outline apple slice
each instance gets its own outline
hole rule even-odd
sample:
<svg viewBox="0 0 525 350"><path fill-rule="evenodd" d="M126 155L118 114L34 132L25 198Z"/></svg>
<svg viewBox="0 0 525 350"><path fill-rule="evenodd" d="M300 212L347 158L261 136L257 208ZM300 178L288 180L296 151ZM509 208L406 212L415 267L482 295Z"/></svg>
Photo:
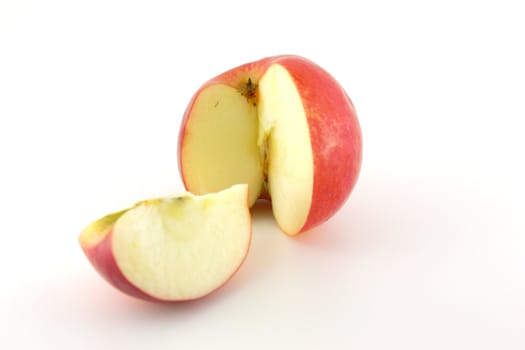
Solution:
<svg viewBox="0 0 525 350"><path fill-rule="evenodd" d="M196 299L205 296L227 282L239 268L247 255L251 239L251 220L247 201L248 186L244 184L234 186L221 192L200 196L189 194L143 201L128 209L104 217L89 225L80 235L80 244L88 258L101 275L116 288L132 296L154 301L180 301Z"/></svg>
<svg viewBox="0 0 525 350"><path fill-rule="evenodd" d="M239 66L212 79L203 85L192 98L183 118L179 138L179 168L187 190L200 194L221 190L237 183L249 183L249 202L251 206L259 198L271 199L273 212L278 224L286 234L295 235L317 226L332 216L343 204L350 194L357 180L361 164L362 150L361 132L354 106L344 90L330 74L309 60L296 56L276 56Z"/></svg>

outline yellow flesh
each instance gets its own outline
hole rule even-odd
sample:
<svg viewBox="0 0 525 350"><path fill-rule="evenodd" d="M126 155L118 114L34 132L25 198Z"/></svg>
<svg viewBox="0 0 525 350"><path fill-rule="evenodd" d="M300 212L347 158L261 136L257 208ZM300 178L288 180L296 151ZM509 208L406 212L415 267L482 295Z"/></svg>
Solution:
<svg viewBox="0 0 525 350"><path fill-rule="evenodd" d="M126 278L138 288L155 297L167 300L180 300L197 298L207 294L223 284L238 268L246 255L250 243L251 223L246 201L248 189L246 185L239 185L218 193L199 197L189 195L150 201L146 201L123 214L115 223L112 240L113 253L118 266Z"/></svg>
<svg viewBox="0 0 525 350"><path fill-rule="evenodd" d="M313 161L308 124L300 96L290 75L282 66L275 64L270 66L258 84L258 106L253 106L252 102L243 97L239 91L226 85L214 85L204 89L195 102L187 123L182 153L183 176L189 191L201 194L220 190L238 183L247 183L250 189L250 206L258 198L264 183L265 154L267 154L267 178L275 219L284 232L291 235L298 233L306 221L311 204L313 187Z"/></svg>
<svg viewBox="0 0 525 350"><path fill-rule="evenodd" d="M196 194L212 193L229 187L234 184L249 184L249 204L252 205L260 195L263 181L263 173L257 143L258 121L255 107L246 100L237 90L225 85L214 85L204 90L196 100L187 125L182 156L183 162L183 174L187 189Z"/></svg>
<svg viewBox="0 0 525 350"><path fill-rule="evenodd" d="M89 247L93 246L97 244L104 239L109 232L111 228L121 215L127 211L123 210L106 216L92 223L85 228L81 233L79 239L80 243L82 247Z"/></svg>

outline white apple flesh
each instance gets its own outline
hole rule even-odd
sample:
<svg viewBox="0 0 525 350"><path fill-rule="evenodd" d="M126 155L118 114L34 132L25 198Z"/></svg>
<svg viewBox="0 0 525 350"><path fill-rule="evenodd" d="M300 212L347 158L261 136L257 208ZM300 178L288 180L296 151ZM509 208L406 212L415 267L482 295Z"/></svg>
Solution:
<svg viewBox="0 0 525 350"><path fill-rule="evenodd" d="M148 300L161 301L180 301L196 299L204 296L218 288L228 281L242 264L248 252L251 239L251 220L247 200L248 190L247 185L237 185L220 192L201 196L187 194L138 202L134 207L105 217L89 225L80 235L80 244L89 259L102 276L118 289L130 295Z"/></svg>

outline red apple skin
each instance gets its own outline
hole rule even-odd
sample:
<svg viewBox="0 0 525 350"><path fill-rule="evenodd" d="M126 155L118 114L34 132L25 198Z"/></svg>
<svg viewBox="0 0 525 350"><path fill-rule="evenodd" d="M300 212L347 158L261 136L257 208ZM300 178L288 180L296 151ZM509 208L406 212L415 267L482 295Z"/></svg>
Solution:
<svg viewBox="0 0 525 350"><path fill-rule="evenodd" d="M250 225L249 240L247 244L246 253L243 259L237 268L223 284L203 295L194 298L171 300L165 300L150 295L144 292L137 287L124 276L117 264L112 249L112 243L113 229L110 229L109 233L99 242L91 246L80 243L81 247L88 259L100 275L113 286L122 292L130 296L147 301L161 303L173 303L190 301L200 299L216 291L225 285L237 272L243 264L247 256L252 239L251 224Z"/></svg>
<svg viewBox="0 0 525 350"><path fill-rule="evenodd" d="M201 91L210 85L225 84L241 90L249 78L256 84L267 69L273 64L279 64L287 70L294 80L303 103L309 128L313 159L314 174L311 206L305 223L298 233L304 232L317 226L327 220L339 210L349 196L357 181L362 161L362 134L353 103L338 82L326 71L311 61L299 56L285 55L265 58L261 60L245 64L221 74L204 84L192 98L184 114L180 129L178 149L179 168L184 184L188 188L185 178L182 151L184 144L185 129L194 104ZM268 198L263 193L263 198Z"/></svg>
<svg viewBox="0 0 525 350"><path fill-rule="evenodd" d="M162 301L145 293L133 285L122 273L116 263L112 250L112 237L113 229L98 243L92 246L85 246L81 244L83 250L88 259L100 275L113 286L127 295L148 301Z"/></svg>
<svg viewBox="0 0 525 350"><path fill-rule="evenodd" d="M294 80L302 100L308 121L314 165L314 177L311 207L306 221L300 232L308 230L320 224L328 219L339 210L349 196L357 180L361 166L362 154L362 136L355 109L350 99L338 82L320 67L307 60L289 57L279 59L278 63L287 69Z"/></svg>

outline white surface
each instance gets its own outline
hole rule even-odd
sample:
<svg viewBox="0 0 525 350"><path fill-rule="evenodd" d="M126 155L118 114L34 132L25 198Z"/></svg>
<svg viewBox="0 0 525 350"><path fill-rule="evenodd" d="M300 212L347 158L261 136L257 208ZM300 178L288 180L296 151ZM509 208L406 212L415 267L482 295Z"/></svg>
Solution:
<svg viewBox="0 0 525 350"><path fill-rule="evenodd" d="M342 1L296 5L283 1L201 3L194 1L0 1L0 178L2 241L0 257L0 347L7 349L201 348L406 349L525 349L525 213L524 160L525 81L524 20L519 1L362 2L346 4ZM252 251L238 275L217 294L198 302L179 305L156 305L130 299L111 288L96 273L78 247L77 234L91 220L135 201L182 190L176 163L177 132L181 116L191 95L206 79L242 63L278 53L296 53L312 59L330 71L346 89L358 109L364 137L364 162L358 186L344 208L329 222L295 240L280 234L266 207L255 208Z"/></svg>

